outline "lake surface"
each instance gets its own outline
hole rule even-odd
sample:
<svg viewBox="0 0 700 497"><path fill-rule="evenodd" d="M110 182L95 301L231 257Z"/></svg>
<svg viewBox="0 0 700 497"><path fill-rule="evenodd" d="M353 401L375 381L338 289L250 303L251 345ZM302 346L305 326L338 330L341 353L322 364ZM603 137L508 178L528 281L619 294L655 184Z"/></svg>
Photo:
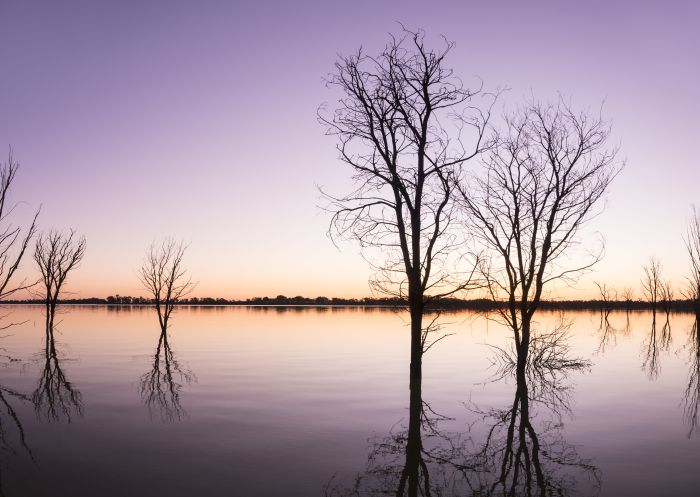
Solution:
<svg viewBox="0 0 700 497"><path fill-rule="evenodd" d="M500 347L508 352L513 334L496 322L468 311L441 316L442 332L452 334L432 347L424 358L421 398L409 398L409 332L406 315L382 309L339 309L206 307L177 309L164 338L152 308L63 307L54 336L55 354L49 349L41 306L4 306L4 323L22 323L3 331L0 340L0 485L7 496L194 496L292 496L395 495L406 472L411 427L420 426L420 486L416 495L510 495L531 487L533 495L634 496L694 495L700 485L700 431L696 431L700 364L693 315L657 313L610 313L607 326L597 312L541 313L538 330L545 334L563 320L570 324L568 341L559 343L556 357L528 375L526 394L509 370Z"/></svg>

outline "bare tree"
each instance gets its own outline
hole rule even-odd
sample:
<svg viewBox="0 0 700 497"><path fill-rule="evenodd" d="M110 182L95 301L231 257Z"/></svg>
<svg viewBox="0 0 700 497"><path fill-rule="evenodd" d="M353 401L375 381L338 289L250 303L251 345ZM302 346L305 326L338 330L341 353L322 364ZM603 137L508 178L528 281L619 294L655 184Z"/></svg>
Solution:
<svg viewBox="0 0 700 497"><path fill-rule="evenodd" d="M603 304L603 310L605 315L605 319L607 320L614 304L617 300L617 292L613 287L609 286L605 283L600 283L596 281L594 284L598 289L600 298Z"/></svg>
<svg viewBox="0 0 700 497"><path fill-rule="evenodd" d="M632 304L634 300L634 290L630 287L625 287L622 291L622 295L621 293L622 298L625 303L625 307L628 312L631 310Z"/></svg>
<svg viewBox="0 0 700 497"><path fill-rule="evenodd" d="M79 265L84 256L86 248L86 241L84 237L78 237L72 228L67 234L54 230L42 234L36 241L34 257L40 271L43 282L47 321L47 332L53 329L55 313L61 291L70 272Z"/></svg>
<svg viewBox="0 0 700 497"><path fill-rule="evenodd" d="M651 257L648 264L643 266L644 275L641 281L643 293L652 306L652 308L655 312L661 293L661 274L662 266L659 260L655 257Z"/></svg>
<svg viewBox="0 0 700 497"><path fill-rule="evenodd" d="M591 252L588 258L577 264L571 260L571 251L578 242L577 235L581 227L597 213L596 206L623 165L616 160L617 148L607 148L611 128L602 118L574 112L566 103L560 101L556 104L529 103L505 118L505 129L497 139L496 146L486 154L484 172L459 185L460 199L466 213L467 224L473 233L488 248L487 256L482 265L482 273L492 298L497 301L506 300L506 306L499 311L503 320L513 330L520 357L527 357L521 351L529 345L532 319L539 306L546 287L556 280L573 281L600 260L603 250Z"/></svg>
<svg viewBox="0 0 700 497"><path fill-rule="evenodd" d="M379 56L369 56L360 49L353 55L340 58L326 83L342 94L333 113L319 112L319 120L326 126L327 134L337 137L340 160L351 167L356 188L341 198L325 194L333 214L329 234L358 240L366 254L378 254L379 262L372 262L377 274L371 283L373 291L397 297L403 300L410 311L411 323L411 378L421 377L421 356L428 347L428 327L424 328L422 320L425 307L432 300L456 294L469 286L470 276L458 278L448 270L448 262L458 245L453 226L455 179L464 164L488 147L485 137L491 107L483 111L473 105L476 96L487 96L480 91L466 88L446 65L446 58L454 45L446 41L444 49L434 50L425 46L424 33L405 30L397 37L393 36Z"/></svg>
<svg viewBox="0 0 700 497"><path fill-rule="evenodd" d="M25 279L16 283L12 283L27 248L31 240L35 236L37 229L37 221L39 209L34 215L30 225L26 230L14 225L10 222L9 216L15 211L16 205L10 202L10 196L12 184L20 167L13 157L12 149L10 149L7 162L0 164L0 301L16 292L32 287L36 282L29 282Z"/></svg>
<svg viewBox="0 0 700 497"><path fill-rule="evenodd" d="M670 313L674 296L674 290L671 281L665 281L660 284L660 290L659 294L660 298L663 308L667 315Z"/></svg>
<svg viewBox="0 0 700 497"><path fill-rule="evenodd" d="M170 316L178 300L189 294L195 286L183 265L183 257L187 247L183 242L179 242L169 238L159 244L153 243L148 250L143 264L139 270L138 275L142 285L152 294L155 304L161 329L166 331Z"/></svg>
<svg viewBox="0 0 700 497"><path fill-rule="evenodd" d="M700 214L693 205L692 210L692 217L689 222L685 239L685 243L691 263L690 272L688 278L688 288L685 296L694 303L696 314L700 312Z"/></svg>
<svg viewBox="0 0 700 497"><path fill-rule="evenodd" d="M689 369L687 386L684 392L682 404L684 409L684 417L689 426L688 437L690 438L693 433L698 427L700 407L700 336L699 332L700 318L700 314L696 314L689 332L688 341L685 347L688 353L688 359Z"/></svg>

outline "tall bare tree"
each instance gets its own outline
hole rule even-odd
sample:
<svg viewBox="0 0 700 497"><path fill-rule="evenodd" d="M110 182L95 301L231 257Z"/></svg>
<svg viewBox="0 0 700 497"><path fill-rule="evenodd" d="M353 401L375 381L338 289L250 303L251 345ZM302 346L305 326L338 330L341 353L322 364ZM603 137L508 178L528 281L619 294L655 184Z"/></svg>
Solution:
<svg viewBox="0 0 700 497"><path fill-rule="evenodd" d="M658 302L661 296L662 287L661 274L662 266L660 261L655 257L651 257L648 264L643 266L643 270L644 274L641 281L643 293L647 299L651 304L654 311L656 310Z"/></svg>
<svg viewBox="0 0 700 497"><path fill-rule="evenodd" d="M576 112L561 100L556 104L529 103L504 118L505 128L498 136L496 146L485 155L484 170L459 187L460 201L465 210L467 224L477 239L487 247L487 254L482 265L482 273L492 298L507 303L500 311L502 318L514 333L519 359L528 357L521 349L527 349L530 339L532 318L539 307L546 287L555 280L571 281L594 265L602 257L602 248L584 259L571 258L571 251L579 241L577 237L581 227L597 212L596 206L623 165L616 160L617 148L607 147L611 127L602 118Z"/></svg>
<svg viewBox="0 0 700 497"><path fill-rule="evenodd" d="M692 217L688 224L686 236L684 241L687 249L690 261L690 273L687 278L688 280L688 288L686 292L686 297L693 302L695 308L696 314L700 314L700 214L693 205L692 210Z"/></svg>
<svg viewBox="0 0 700 497"><path fill-rule="evenodd" d="M15 283L13 280L28 246L37 231L37 221L39 209L34 215L29 227L25 230L11 223L9 217L15 210L16 204L12 204L10 200L11 187L19 169L19 163L14 160L11 148L6 162L0 164L0 301L18 291L31 287L36 282L29 282L25 279Z"/></svg>
<svg viewBox="0 0 700 497"><path fill-rule="evenodd" d="M410 312L411 324L411 377L420 378L422 353L429 348L428 328L423 326L423 310L431 300L455 294L468 286L469 277L456 280L447 268L449 258L458 244L452 228L453 223L455 179L464 164L489 146L485 139L490 107L481 110L474 104L477 96L493 101L492 96L465 87L445 62L454 45L446 41L442 49L434 50L426 46L423 33L404 30L398 37L392 36L386 47L376 56L367 55L361 49L352 55L340 58L326 83L341 93L334 113L319 112L319 120L326 126L327 134L337 137L340 160L352 169L355 188L345 196L326 195L333 213L329 234L357 240L366 252L376 254L380 261L373 263L376 274L370 285L374 291L403 299Z"/></svg>
<svg viewBox="0 0 700 497"><path fill-rule="evenodd" d="M150 247L147 253L143 264L139 270L138 275L142 284L150 293L153 297L160 325L162 330L167 330L168 322L176 303L191 292L195 285L183 265L183 257L187 247L184 243L168 238L158 244L154 242Z"/></svg>
<svg viewBox="0 0 700 497"><path fill-rule="evenodd" d="M47 333L54 328L54 319L60 293L63 288L69 273L79 265L84 256L86 248L86 239L82 236L78 237L72 228L67 234L54 230L42 234L37 240L35 245L34 258L40 271L43 282L47 321Z"/></svg>

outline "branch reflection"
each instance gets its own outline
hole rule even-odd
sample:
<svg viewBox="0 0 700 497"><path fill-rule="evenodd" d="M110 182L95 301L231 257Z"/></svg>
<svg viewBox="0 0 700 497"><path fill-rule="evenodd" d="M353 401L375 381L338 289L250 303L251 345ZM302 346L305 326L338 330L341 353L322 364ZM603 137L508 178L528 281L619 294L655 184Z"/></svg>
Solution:
<svg viewBox="0 0 700 497"><path fill-rule="evenodd" d="M691 437L694 431L698 430L698 418L700 403L700 336L698 332L700 324L700 313L696 315L690 330L686 347L689 355L689 369L686 389L685 389L682 402L684 414L684 418L689 427L688 437Z"/></svg>
<svg viewBox="0 0 700 497"><path fill-rule="evenodd" d="M326 497L387 495L406 496L495 496L509 497L537 495L543 497L552 496L597 495L600 489L600 471L591 461L580 456L575 447L566 441L562 433L562 415L570 413L570 389L567 378L590 367L590 362L570 357L568 326L558 326L553 332L532 336L528 348L515 347L509 350L496 347L497 380L516 381L513 402L500 409L482 409L473 405L470 410L478 414L478 419L464 432L445 432L440 428L448 419L435 413L422 399L420 382L410 384L409 426L371 443L367 468L349 484L342 484L333 479L325 486Z"/></svg>
<svg viewBox="0 0 700 497"><path fill-rule="evenodd" d="M51 324L47 315L45 331L45 345L42 353L44 366L37 387L31 397L36 413L51 423L65 418L69 423L75 415L83 416L83 408L82 395L67 378L61 366L61 361L55 338L55 327Z"/></svg>
<svg viewBox="0 0 700 497"><path fill-rule="evenodd" d="M152 418L156 413L162 422L173 422L178 421L186 417L186 412L183 408L180 401L180 393L184 384L189 384L196 380L195 375L188 369L180 365L170 345L168 338L168 326L162 326L150 371L142 375L139 380L139 392Z"/></svg>
<svg viewBox="0 0 700 497"><path fill-rule="evenodd" d="M0 384L0 496L6 495L4 491L4 477L5 455L16 456L21 452L26 454L34 463L34 456L27 442L27 438L24 428L17 410L16 404L21 404L29 401L29 397L13 389ZM4 361L11 363L17 360L6 354L4 349L0 349L2 353L0 360L0 368L9 366Z"/></svg>
<svg viewBox="0 0 700 497"><path fill-rule="evenodd" d="M650 332L645 339L642 346L642 368L647 374L652 381L658 378L661 369L660 358L661 352L669 352L672 339L669 313L666 313L666 318L660 332L657 331L657 315L656 310L652 310L652 320Z"/></svg>

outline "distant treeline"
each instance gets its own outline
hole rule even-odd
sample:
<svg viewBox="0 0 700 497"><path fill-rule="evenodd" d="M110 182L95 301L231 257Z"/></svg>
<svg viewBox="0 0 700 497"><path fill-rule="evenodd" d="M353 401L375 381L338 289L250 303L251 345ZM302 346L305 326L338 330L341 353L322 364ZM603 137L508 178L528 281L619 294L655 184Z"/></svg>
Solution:
<svg viewBox="0 0 700 497"><path fill-rule="evenodd" d="M405 302L397 298L356 298L320 297L311 298L299 296L291 297L279 295L275 297L257 297L241 300L206 297L201 298L195 297L183 299L176 303L182 306L281 306L342 307L376 307L399 308L407 307ZM654 307L649 302L636 300L627 301L579 300L551 300L541 302L541 309L562 310L650 310ZM427 310L494 310L500 307L504 307L507 303L484 299L468 299L446 298L433 301L427 305ZM154 305L155 301L150 298L115 295L102 298L60 299L59 304L120 306L127 305ZM667 309L675 311L694 311L694 302L689 300L674 300L668 303L659 303L656 309ZM38 299L25 299L23 300L4 300L3 304L26 304L43 305L45 301Z"/></svg>

